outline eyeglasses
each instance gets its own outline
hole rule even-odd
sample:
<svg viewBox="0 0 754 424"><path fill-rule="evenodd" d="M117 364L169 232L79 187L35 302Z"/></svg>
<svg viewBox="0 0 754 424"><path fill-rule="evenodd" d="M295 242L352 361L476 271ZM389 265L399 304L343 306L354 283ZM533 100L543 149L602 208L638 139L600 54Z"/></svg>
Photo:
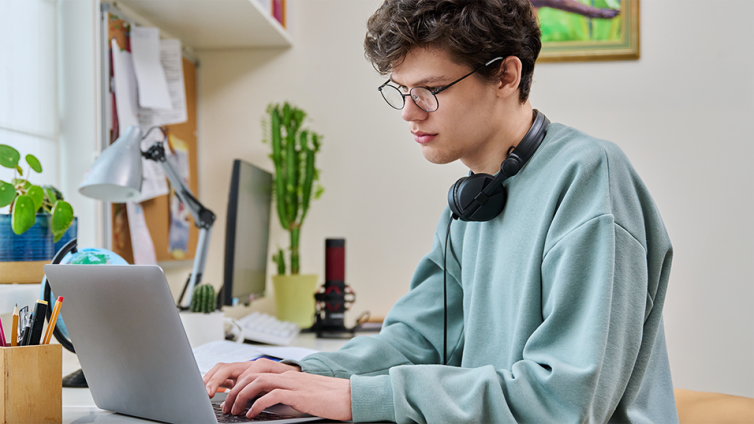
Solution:
<svg viewBox="0 0 754 424"><path fill-rule="evenodd" d="M405 97L410 97L417 107L427 112L434 112L440 107L436 95L447 89L483 68L499 60L503 60L503 57L497 57L478 67L471 72L443 87L436 88L418 87L411 88L407 94L403 94L399 88L389 84L391 80L387 81L378 88L382 96L389 105L395 109L400 110L405 106Z"/></svg>

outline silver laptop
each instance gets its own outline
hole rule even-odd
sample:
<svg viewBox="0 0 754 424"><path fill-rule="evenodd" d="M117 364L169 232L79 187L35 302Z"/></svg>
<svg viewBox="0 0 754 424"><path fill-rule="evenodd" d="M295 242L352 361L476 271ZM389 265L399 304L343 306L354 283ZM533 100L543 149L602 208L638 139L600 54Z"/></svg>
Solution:
<svg viewBox="0 0 754 424"><path fill-rule="evenodd" d="M210 401L200 373L162 269L158 266L116 265L44 265L45 273L55 295L64 297L61 315L64 320L97 407L123 414L165 422L186 423L249 422L244 415L235 416L223 414L219 407L224 397L219 394ZM320 419L300 412L283 405L277 405L266 410L252 421L270 421L278 423L296 423Z"/></svg>

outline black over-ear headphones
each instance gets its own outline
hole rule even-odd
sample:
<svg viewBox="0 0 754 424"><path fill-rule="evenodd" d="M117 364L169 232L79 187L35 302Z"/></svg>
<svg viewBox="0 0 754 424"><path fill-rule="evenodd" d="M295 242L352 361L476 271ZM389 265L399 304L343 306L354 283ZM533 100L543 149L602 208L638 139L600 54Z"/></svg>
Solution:
<svg viewBox="0 0 754 424"><path fill-rule="evenodd" d="M463 221L487 221L491 220L500 214L504 208L507 196L502 184L506 179L517 174L524 165L532 156L543 140L550 122L544 114L534 109L534 121L530 129L520 142L501 164L500 171L495 178L491 175L482 173L469 175L458 180L450 189L448 193L449 207L453 214L454 220L459 218Z"/></svg>
<svg viewBox="0 0 754 424"><path fill-rule="evenodd" d="M501 164L500 171L497 176L482 173L478 174L471 173L468 177L460 178L450 189L448 195L449 206L453 214L448 223L444 250L443 281L444 315L443 349L442 363L447 365L447 262L448 246L450 242L450 227L453 220L459 218L463 221L487 221L491 220L500 214L505 206L506 194L502 184L506 179L517 174L524 165L533 155L546 135L546 131L550 123L546 116L535 109L534 113L534 122L525 136Z"/></svg>

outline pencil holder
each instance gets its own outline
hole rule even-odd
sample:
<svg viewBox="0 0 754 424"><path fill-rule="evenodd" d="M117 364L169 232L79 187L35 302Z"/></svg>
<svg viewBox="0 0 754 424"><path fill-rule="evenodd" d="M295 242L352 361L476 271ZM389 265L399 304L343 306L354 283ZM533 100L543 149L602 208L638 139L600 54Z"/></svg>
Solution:
<svg viewBox="0 0 754 424"><path fill-rule="evenodd" d="M0 424L29 423L62 423L62 350L59 344L9 347L0 347Z"/></svg>

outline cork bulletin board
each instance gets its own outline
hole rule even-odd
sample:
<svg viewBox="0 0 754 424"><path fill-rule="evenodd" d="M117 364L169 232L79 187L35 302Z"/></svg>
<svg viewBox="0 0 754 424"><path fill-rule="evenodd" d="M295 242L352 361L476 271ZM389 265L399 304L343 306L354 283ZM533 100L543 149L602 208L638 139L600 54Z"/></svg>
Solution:
<svg viewBox="0 0 754 424"><path fill-rule="evenodd" d="M197 67L195 63L183 57L183 70L188 118L185 123L163 126L169 138L178 138L186 144L189 154L189 188L195 197L199 198L198 183L197 139ZM195 254L199 232L190 216L188 251L181 257L175 257L169 252L170 208L170 193L141 203L149 232L154 245L157 262L181 260L192 260ZM112 250L130 263L134 263L133 247L131 241L128 219L125 204L112 204ZM130 51L130 41L129 36L131 24L114 13L105 12L106 16L108 40L115 39L120 48ZM120 129L118 125L114 93L110 92L109 96L112 107L112 126L110 130L110 143L114 142L119 136ZM112 61L112 53L108 47L108 60ZM111 73L109 77L112 77L112 66L110 66Z"/></svg>

